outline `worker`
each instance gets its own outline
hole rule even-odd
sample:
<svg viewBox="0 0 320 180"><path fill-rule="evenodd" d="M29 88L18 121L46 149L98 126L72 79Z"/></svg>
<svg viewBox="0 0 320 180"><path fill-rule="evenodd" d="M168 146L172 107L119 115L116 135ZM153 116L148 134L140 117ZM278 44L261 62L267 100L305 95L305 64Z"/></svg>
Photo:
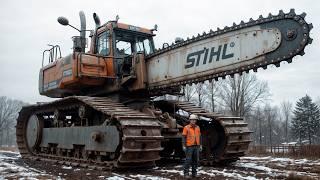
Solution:
<svg viewBox="0 0 320 180"><path fill-rule="evenodd" d="M199 151L202 151L201 139L201 135L199 126L196 123L198 119L198 116L194 114L190 114L189 119L190 123L184 127L182 135L182 146L184 151L186 155L186 159L184 165L184 177L186 178L190 178L189 173L189 169L191 164L192 170L192 177L196 177L197 175L197 169L199 157Z"/></svg>

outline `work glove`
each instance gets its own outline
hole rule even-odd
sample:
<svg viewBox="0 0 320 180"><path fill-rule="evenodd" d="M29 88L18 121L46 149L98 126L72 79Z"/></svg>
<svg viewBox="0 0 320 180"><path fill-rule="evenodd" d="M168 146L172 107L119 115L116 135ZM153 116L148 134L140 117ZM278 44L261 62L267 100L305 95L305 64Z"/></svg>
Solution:
<svg viewBox="0 0 320 180"><path fill-rule="evenodd" d="M199 151L202 152L203 148L202 149L202 145L200 145Z"/></svg>
<svg viewBox="0 0 320 180"><path fill-rule="evenodd" d="M185 153L186 151L186 147L184 145L182 148Z"/></svg>

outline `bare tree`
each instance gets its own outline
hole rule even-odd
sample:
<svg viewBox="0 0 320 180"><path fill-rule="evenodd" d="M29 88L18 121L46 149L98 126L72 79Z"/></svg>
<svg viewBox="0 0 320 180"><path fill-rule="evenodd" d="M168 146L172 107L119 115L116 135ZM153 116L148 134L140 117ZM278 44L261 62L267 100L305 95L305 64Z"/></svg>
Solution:
<svg viewBox="0 0 320 180"><path fill-rule="evenodd" d="M267 123L268 134L269 138L269 145L272 145L273 144L273 140L272 135L278 133L274 131L274 122L277 116L277 108L275 107L271 107L268 103L264 108L263 110L264 112Z"/></svg>
<svg viewBox="0 0 320 180"><path fill-rule="evenodd" d="M259 141L260 146L262 143L262 121L263 119L261 110L260 106L258 106L255 113L256 117L256 119L255 119L258 124L258 127Z"/></svg>
<svg viewBox="0 0 320 180"><path fill-rule="evenodd" d="M203 83L200 83L196 84L196 88L195 86L197 96L198 96L197 100L198 104L198 106L202 107L204 103L205 99L205 87Z"/></svg>
<svg viewBox="0 0 320 180"><path fill-rule="evenodd" d="M183 88L183 92L185 101L191 101L191 100L195 94L196 93L196 89L191 85L185 85Z"/></svg>
<svg viewBox="0 0 320 180"><path fill-rule="evenodd" d="M9 138L10 134L14 128L16 121L16 119L21 108L24 103L20 101L10 99L4 96L1 96L0 99L0 145L4 143L4 139L6 139L6 144L8 144L11 138Z"/></svg>
<svg viewBox="0 0 320 180"><path fill-rule="evenodd" d="M228 77L225 82L221 83L219 90L219 98L222 102L221 104L230 110L233 115L242 116L246 116L257 103L264 100L267 100L270 95L268 86L267 82L263 82L258 80L255 75L243 74L242 76L236 75L232 78Z"/></svg>
<svg viewBox="0 0 320 180"><path fill-rule="evenodd" d="M288 131L289 119L291 118L292 110L292 103L288 101L283 101L281 104L281 111L285 121L285 141L288 142Z"/></svg>
<svg viewBox="0 0 320 180"><path fill-rule="evenodd" d="M210 109L212 112L215 112L215 108L216 104L215 102L218 94L219 84L220 86L220 81L214 81L212 80L211 82L207 82L205 85L206 94L205 92L206 100L208 100L209 101Z"/></svg>

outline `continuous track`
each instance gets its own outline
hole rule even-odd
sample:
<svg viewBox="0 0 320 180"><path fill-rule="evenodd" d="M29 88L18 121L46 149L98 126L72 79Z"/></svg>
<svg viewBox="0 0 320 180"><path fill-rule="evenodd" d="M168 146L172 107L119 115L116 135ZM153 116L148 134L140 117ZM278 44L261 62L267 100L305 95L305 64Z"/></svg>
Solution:
<svg viewBox="0 0 320 180"><path fill-rule="evenodd" d="M160 126L155 118L129 108L120 103L115 102L109 98L101 97L74 96L47 103L39 104L23 107L19 114L17 121L16 131L17 137L17 144L20 152L23 158L39 159L41 160L57 162L57 163L101 169L110 169L114 167L120 168L125 167L153 166L156 160L160 159L159 153L162 149L161 144L162 139ZM26 138L26 127L29 117L34 114L40 114L46 112L53 112L56 108L63 109L81 106L82 105L86 105L104 114L108 119L119 123L118 128L121 134L121 143L117 158L111 161L98 161L80 158L62 156L35 151L30 150Z"/></svg>
<svg viewBox="0 0 320 180"><path fill-rule="evenodd" d="M186 112L198 115L202 119L197 123L200 125L202 134L202 139L204 150L202 154L201 160L202 164L207 165L213 165L219 163L227 163L235 161L239 159L239 157L244 156L246 152L251 141L250 138L250 134L252 133L248 128L248 124L244 122L243 118L239 117L225 116L225 115L209 112L204 109L189 102L175 101L166 101L162 106L171 107L175 112L180 109ZM178 114L173 115L178 119L184 118Z"/></svg>

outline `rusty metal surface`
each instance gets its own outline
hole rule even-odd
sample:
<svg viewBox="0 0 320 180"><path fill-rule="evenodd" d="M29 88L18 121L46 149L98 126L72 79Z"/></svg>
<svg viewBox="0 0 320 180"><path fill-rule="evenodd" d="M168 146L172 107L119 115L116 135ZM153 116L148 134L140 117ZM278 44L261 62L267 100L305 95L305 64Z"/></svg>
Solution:
<svg viewBox="0 0 320 180"><path fill-rule="evenodd" d="M161 141L163 138L161 135L161 128L156 119L151 116L133 110L108 98L99 97L73 96L47 103L39 104L24 107L20 112L17 121L16 131L18 148L22 157L26 157L48 159L52 159L56 161L60 161L81 164L109 166L124 167L151 166L156 162L154 161L160 159L159 152L162 150L161 145ZM52 148L41 148L45 150L39 152L30 150L26 141L26 124L29 117L35 113L54 112L55 107L66 107L85 105L89 106L98 112L103 113L111 122L117 122L121 137L121 145L117 147L117 152L118 156L113 160L98 160L96 161L84 159L85 155L78 155L74 153L76 157L61 156L61 154L66 154L70 152L65 149L61 149L62 151L60 155L58 149L52 150ZM51 152L57 152L54 154Z"/></svg>
<svg viewBox="0 0 320 180"><path fill-rule="evenodd" d="M261 16L256 20L250 19L250 21L246 23L242 22L236 26L235 22L232 27L227 27L206 33L197 36L156 51L156 52L146 57L149 69L149 67L157 72L153 74L151 69L149 72L154 75L149 77L149 90L156 90L188 84L201 82L212 79L218 80L219 77L224 77L228 75L232 76L237 73L248 72L252 69L256 72L258 68L262 67L265 69L268 65L273 64L279 67L281 62L284 61L291 62L293 57L297 55L303 55L305 46L312 43L312 40L309 36L310 31L313 27L312 24L308 24L304 19L306 15L304 12L298 16L292 8L289 13L285 13L281 10L278 15L270 15L265 18ZM225 36L239 32L249 30L266 30L270 28L281 32L281 36L274 36L278 38L273 42L276 43L280 37L281 42L279 46L268 53L267 49L259 48L258 51L250 51L250 47L256 46L255 40L248 44L240 44L241 48L248 48L248 51L244 52L244 57L240 55L238 58L243 58L244 61L240 63L229 63L229 65L219 69L217 69L213 65L210 72L206 72L201 69L193 67L192 72L188 72L189 70L185 69L179 74L171 74L170 68L172 71L177 68L186 67L193 63L188 63L188 47L203 50L200 57L199 53L194 57L189 58L190 62L194 61L194 63L200 62L204 62L205 57L209 56L206 49L207 47L199 44L205 44L208 39L216 39L222 42L229 39ZM250 53L258 53L257 57L251 58L251 60L245 60L247 55L248 59ZM161 69L154 69L158 66L154 64L164 64L169 64ZM258 47L263 47L265 42L263 41L258 44ZM226 57L230 52L225 52ZM258 33L253 33L258 37ZM206 68L207 64L202 68ZM198 45L195 47L192 45ZM170 63L164 61L170 61Z"/></svg>

